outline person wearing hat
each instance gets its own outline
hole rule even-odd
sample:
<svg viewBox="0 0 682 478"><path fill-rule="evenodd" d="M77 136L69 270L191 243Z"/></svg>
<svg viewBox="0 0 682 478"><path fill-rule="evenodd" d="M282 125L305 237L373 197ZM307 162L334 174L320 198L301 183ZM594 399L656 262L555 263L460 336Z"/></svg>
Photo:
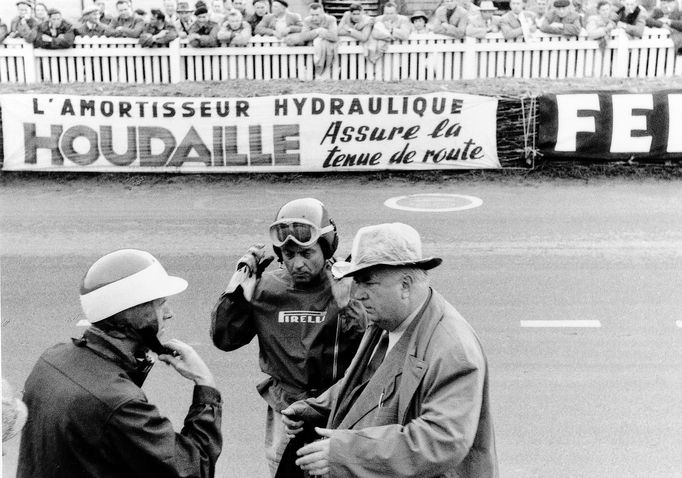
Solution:
<svg viewBox="0 0 682 478"><path fill-rule="evenodd" d="M175 23L175 27L178 34L180 38L187 38L190 32L191 27L194 22L194 18L193 16L194 10L190 8L189 3L184 1L177 4L177 9L178 19Z"/></svg>
<svg viewBox="0 0 682 478"><path fill-rule="evenodd" d="M255 34L266 36L274 36L279 39L284 39L287 35L301 32L303 27L301 16L296 13L288 11L288 2L284 0L273 0L271 4L271 13L265 16L256 28Z"/></svg>
<svg viewBox="0 0 682 478"><path fill-rule="evenodd" d="M646 26L653 28L664 28L670 32L670 37L673 41L674 47L679 55L682 45L682 12L679 7L677 0L661 0L660 7L654 9L652 13L646 20Z"/></svg>
<svg viewBox="0 0 682 478"><path fill-rule="evenodd" d="M162 343L167 321L174 316L167 298L186 290L187 281L170 275L149 252L125 248L104 255L89 267L80 284L80 302L88 327L80 338L53 346L43 353L33 368L25 384L23 397L28 409L28 420L22 432L17 473L17 478L128 477L213 477L216 463L222 447L221 425L222 403L213 375L192 347L174 338ZM157 359L169 365L183 377L194 382L192 401L181 432L176 433L172 424L147 398L141 387L148 373Z"/></svg>
<svg viewBox="0 0 682 478"><path fill-rule="evenodd" d="M207 7L197 2L198 7L195 9L194 13L195 21L191 26L187 37L189 45L196 48L205 47L214 47L218 46L217 34L220 28L220 25L210 19L210 15Z"/></svg>
<svg viewBox="0 0 682 478"><path fill-rule="evenodd" d="M478 10L477 10L470 13L466 29L466 36L479 39L483 39L487 37L488 34L499 32L499 21L500 17L493 14L499 10L496 8L491 0L481 0Z"/></svg>
<svg viewBox="0 0 682 478"><path fill-rule="evenodd" d="M348 36L357 41L363 46L369 40L374 22L374 18L365 13L362 3L358 2L354 2L349 5L348 9L344 14L339 22L338 31L338 36Z"/></svg>
<svg viewBox="0 0 682 478"><path fill-rule="evenodd" d="M411 33L422 34L428 33L431 31L428 27L428 18L425 13L425 12L421 10L416 10L410 17L412 28Z"/></svg>
<svg viewBox="0 0 682 478"><path fill-rule="evenodd" d="M139 38L144 28L144 20L138 16L134 14L130 0L117 0L116 5L118 15L108 26L105 32L106 37Z"/></svg>
<svg viewBox="0 0 682 478"><path fill-rule="evenodd" d="M253 0L253 13L246 15L245 18L250 25L252 34L255 34L256 28L260 23L269 13L270 4L268 0Z"/></svg>
<svg viewBox="0 0 682 478"><path fill-rule="evenodd" d="M75 27L76 35L86 37L104 36L107 26L107 24L100 22L101 14L100 10L96 5L83 10L81 15L80 24Z"/></svg>
<svg viewBox="0 0 682 478"><path fill-rule="evenodd" d="M60 11L52 7L48 11L48 20L40 24L37 28L36 37L34 41L35 48L56 49L64 49L72 47L75 39L75 31L73 25L69 22L63 19Z"/></svg>
<svg viewBox="0 0 682 478"><path fill-rule="evenodd" d="M351 280L333 281L330 270L338 243L336 227L323 203L313 198L301 198L289 202L281 207L270 227L270 239L274 251L281 264L276 270L264 271L275 258L266 253L264 245L253 245L237 263L236 270L214 308L211 317L211 335L214 345L223 351L233 351L248 344L258 337L260 370L269 377L256 387L266 403L265 454L271 474L275 475L288 440L284 431L280 412L297 400L316 396L342 377L357 349L365 329L365 315L359 302L350 298Z"/></svg>
<svg viewBox="0 0 682 478"><path fill-rule="evenodd" d="M150 22L146 24L139 41L140 45L144 47L165 47L178 37L177 31L172 23L169 22L164 12L159 9L151 9L150 14Z"/></svg>
<svg viewBox="0 0 682 478"><path fill-rule="evenodd" d="M18 15L10 21L10 27L8 37L11 38L20 38L30 43L34 41L36 37L36 31L38 24L37 20L33 17L32 10L32 4L26 0L21 0L16 3Z"/></svg>
<svg viewBox="0 0 682 478"><path fill-rule="evenodd" d="M526 9L526 0L510 0L509 5L510 10L501 17L499 23L501 33L506 40L514 40L518 38L523 38L529 41L534 33L537 31L535 13Z"/></svg>
<svg viewBox="0 0 682 478"><path fill-rule="evenodd" d="M354 296L364 305L370 324L357 353L343 379L317 398L299 401L283 411L286 432L294 436L305 427L314 426L319 439L299 449L296 464L312 475L374 477L399 476L430 477L495 478L498 474L494 432L491 411L487 360L480 341L473 329L449 302L430 286L428 271L442 263L440 258L423 256L420 234L410 226L399 222L362 227L354 238L350 262L336 263L332 270L336 277L353 277L356 285Z"/></svg>
<svg viewBox="0 0 682 478"><path fill-rule="evenodd" d="M539 26L540 31L545 33L570 37L575 37L579 35L582 27L579 15L570 9L570 0L554 0L552 9L545 16Z"/></svg>

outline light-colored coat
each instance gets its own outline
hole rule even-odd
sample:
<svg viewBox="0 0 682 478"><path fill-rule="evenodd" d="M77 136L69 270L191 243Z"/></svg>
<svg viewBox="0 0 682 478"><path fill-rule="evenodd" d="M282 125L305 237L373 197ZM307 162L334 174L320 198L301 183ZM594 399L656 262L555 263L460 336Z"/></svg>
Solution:
<svg viewBox="0 0 682 478"><path fill-rule="evenodd" d="M349 377L356 373L364 355L372 353L367 333L344 378L319 397L296 403L305 408L300 412L306 422L315 423L326 417L328 425L339 422L330 439L329 467L331 477L421 477L493 478L498 476L494 434L489 402L487 361L478 338L470 326L450 304L433 291L425 307L387 356L344 417L336 417L339 397L347 396L345 388Z"/></svg>

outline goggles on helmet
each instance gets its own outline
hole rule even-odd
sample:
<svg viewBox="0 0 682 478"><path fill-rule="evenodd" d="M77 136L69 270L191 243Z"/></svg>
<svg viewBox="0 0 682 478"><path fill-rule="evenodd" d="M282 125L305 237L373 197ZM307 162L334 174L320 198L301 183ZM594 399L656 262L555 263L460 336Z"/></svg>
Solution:
<svg viewBox="0 0 682 478"><path fill-rule="evenodd" d="M290 240L302 247L309 247L316 243L321 235L334 231L334 226L330 225L320 228L312 223L303 219L283 219L277 221L270 226L270 236L273 246L278 247L282 247L286 242Z"/></svg>

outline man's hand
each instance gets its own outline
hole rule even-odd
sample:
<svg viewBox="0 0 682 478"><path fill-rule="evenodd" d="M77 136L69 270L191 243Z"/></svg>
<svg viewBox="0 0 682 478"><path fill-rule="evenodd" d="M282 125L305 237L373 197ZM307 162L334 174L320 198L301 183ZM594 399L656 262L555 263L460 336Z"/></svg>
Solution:
<svg viewBox="0 0 682 478"><path fill-rule="evenodd" d="M192 347L176 339L172 339L162 345L175 351L177 355L163 354L158 356L160 360L172 366L179 374L188 379L193 381L198 385L204 385L216 388L215 379L205 363Z"/></svg>
<svg viewBox="0 0 682 478"><path fill-rule="evenodd" d="M274 256L266 254L265 248L265 244L255 244L250 247L245 255L240 258L237 264L237 269L240 269L244 265L248 267L250 272L251 273L256 275L256 277L260 277L264 271L274 259Z"/></svg>
<svg viewBox="0 0 682 478"><path fill-rule="evenodd" d="M301 403L295 402L281 412L282 416L282 422L285 428L285 432L288 438L292 438L303 430L304 421L299 418L305 405Z"/></svg>
<svg viewBox="0 0 682 478"><path fill-rule="evenodd" d="M301 457L296 460L295 464L313 476L320 476L327 475L330 471L329 464L330 438L334 430L315 427L316 433L324 438L307 445L298 450L297 454Z"/></svg>

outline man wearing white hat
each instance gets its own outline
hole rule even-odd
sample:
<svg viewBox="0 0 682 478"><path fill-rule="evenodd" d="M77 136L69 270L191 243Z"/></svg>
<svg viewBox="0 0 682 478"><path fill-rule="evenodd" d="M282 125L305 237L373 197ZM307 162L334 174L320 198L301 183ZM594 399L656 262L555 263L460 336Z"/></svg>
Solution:
<svg viewBox="0 0 682 478"><path fill-rule="evenodd" d="M344 378L319 397L297 402L282 412L284 425L290 436L299 433L305 425L313 425L321 439L299 449L296 464L311 475L374 477L435 477L486 478L498 476L494 435L489 400L487 361L479 340L472 328L448 302L430 287L426 271L440 265L441 258L423 258L419 234L410 226L398 223L363 227L354 238L351 262L335 264L333 271L337 277L354 277L357 288L354 297L363 304L371 324Z"/></svg>
<svg viewBox="0 0 682 478"><path fill-rule="evenodd" d="M21 478L126 477L213 477L216 462L222 447L221 427L222 404L213 376L203 361L190 346L173 339L162 345L159 339L165 328L164 323L174 315L165 298L181 292L188 286L184 279L170 276L152 255L144 251L124 249L103 256L90 267L81 282L80 297L84 315L91 324L80 339L54 346L43 353L26 381L24 396L29 418L22 434L17 476ZM157 356L180 374L195 383L192 402L181 433L176 433L172 425L147 398L140 388Z"/></svg>

